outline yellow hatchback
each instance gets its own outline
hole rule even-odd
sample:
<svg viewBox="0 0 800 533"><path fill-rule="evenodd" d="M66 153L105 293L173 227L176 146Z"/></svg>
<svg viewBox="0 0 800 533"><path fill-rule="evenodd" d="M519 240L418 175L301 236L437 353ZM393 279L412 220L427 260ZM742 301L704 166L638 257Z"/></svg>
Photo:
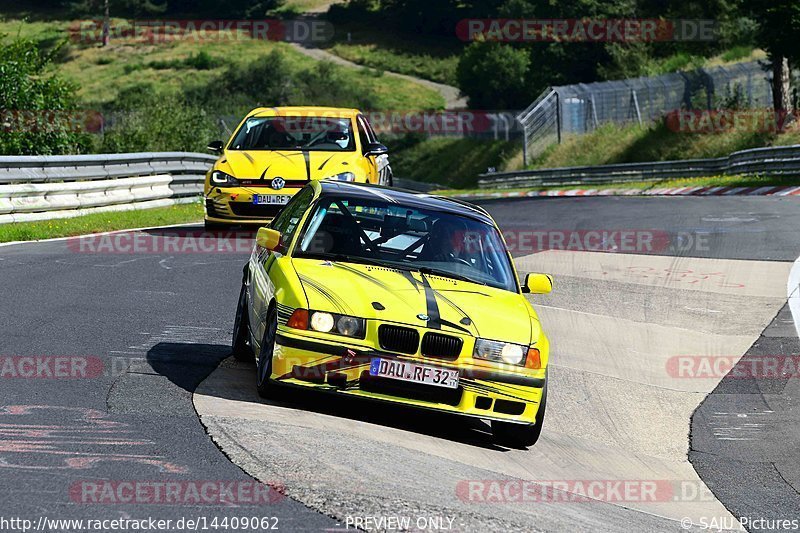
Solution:
<svg viewBox="0 0 800 533"><path fill-rule="evenodd" d="M212 229L238 224L256 224L263 226L275 217L292 196L310 181L327 179L345 182L369 183L391 186L393 180L386 147L378 141L369 121L359 110L321 107L256 108L244 118L226 145L219 141L210 142L208 149L221 155L205 177L205 227Z"/></svg>

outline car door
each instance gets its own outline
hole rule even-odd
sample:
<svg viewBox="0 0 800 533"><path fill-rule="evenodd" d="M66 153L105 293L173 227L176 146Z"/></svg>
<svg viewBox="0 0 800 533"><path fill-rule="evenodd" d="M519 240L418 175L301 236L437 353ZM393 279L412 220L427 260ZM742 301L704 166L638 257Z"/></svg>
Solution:
<svg viewBox="0 0 800 533"><path fill-rule="evenodd" d="M305 187L292 198L272 222L269 227L280 232L282 245L274 251L267 250L256 245L251 256L250 268L251 280L248 289L251 303L249 315L253 346L260 351L260 345L264 335L266 316L269 304L275 295L276 289L270 275L277 259L286 253L286 248L298 229L299 223L313 199L314 193L312 187Z"/></svg>
<svg viewBox="0 0 800 533"><path fill-rule="evenodd" d="M364 154L365 167L367 171L368 179L369 183L389 183L389 174L391 171L389 164L388 155L384 154L380 155L366 155L366 147L371 144L379 142L368 120L362 115L357 115L357 124L362 153Z"/></svg>

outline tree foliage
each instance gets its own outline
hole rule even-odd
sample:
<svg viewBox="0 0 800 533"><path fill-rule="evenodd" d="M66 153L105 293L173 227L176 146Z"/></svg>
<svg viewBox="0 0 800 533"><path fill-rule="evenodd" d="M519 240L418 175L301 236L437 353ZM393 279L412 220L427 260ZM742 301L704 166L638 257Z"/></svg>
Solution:
<svg viewBox="0 0 800 533"><path fill-rule="evenodd" d="M51 60L52 54L44 54L35 42L24 39L7 40L4 36L0 36L0 120L0 154L26 155L76 153L86 150L90 144L90 139L80 118L82 114L76 110L75 87L57 76L47 74L46 69Z"/></svg>

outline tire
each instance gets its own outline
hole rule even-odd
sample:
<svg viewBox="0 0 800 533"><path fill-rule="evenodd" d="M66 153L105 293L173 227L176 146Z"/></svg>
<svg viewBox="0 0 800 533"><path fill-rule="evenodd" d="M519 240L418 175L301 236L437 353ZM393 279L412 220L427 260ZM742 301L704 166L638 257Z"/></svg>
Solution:
<svg viewBox="0 0 800 533"><path fill-rule="evenodd" d="M258 393L262 398L275 398L277 385L271 378L272 368L272 360L274 352L276 333L277 335L277 314L275 308L271 308L267 317L264 338L260 348L258 359L256 384Z"/></svg>
<svg viewBox="0 0 800 533"><path fill-rule="evenodd" d="M243 281L238 302L232 340L232 354L237 361L253 361L254 356L249 341L249 312L247 306L247 287Z"/></svg>
<svg viewBox="0 0 800 533"><path fill-rule="evenodd" d="M383 178L379 178L379 180L378 184L382 186L389 187L393 187L393 175L390 171L385 179Z"/></svg>
<svg viewBox="0 0 800 533"><path fill-rule="evenodd" d="M545 384L542 395L542 399L536 417L536 422L532 425L515 424L510 422L492 421L491 426L494 440L499 444L514 448L526 448L535 445L541 435L546 408L547 392L547 385Z"/></svg>

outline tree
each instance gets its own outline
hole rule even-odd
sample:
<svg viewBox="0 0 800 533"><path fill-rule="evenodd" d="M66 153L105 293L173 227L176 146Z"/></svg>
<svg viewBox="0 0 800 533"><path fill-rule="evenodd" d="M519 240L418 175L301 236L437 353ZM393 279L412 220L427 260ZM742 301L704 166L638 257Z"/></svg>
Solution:
<svg viewBox="0 0 800 533"><path fill-rule="evenodd" d="M468 97L470 107L489 110L525 108L533 99L528 91L526 82L529 64L529 54L524 50L496 42L475 42L466 48L458 64L456 75L461 92Z"/></svg>
<svg viewBox="0 0 800 533"><path fill-rule="evenodd" d="M755 19L759 24L756 37L757 42L767 53L773 78L772 83L773 103L775 111L782 112L791 112L793 108L790 91L791 87L791 77L790 64L800 59L800 47L796 44L800 38L800 4L795 0L753 0L750 5Z"/></svg>
<svg viewBox="0 0 800 533"><path fill-rule="evenodd" d="M81 118L89 115L76 110L76 87L58 77L45 74L53 53L43 54L35 42L25 39L6 41L4 36L0 35L0 141L0 153L14 155L64 154L87 151L91 144L91 139Z"/></svg>

